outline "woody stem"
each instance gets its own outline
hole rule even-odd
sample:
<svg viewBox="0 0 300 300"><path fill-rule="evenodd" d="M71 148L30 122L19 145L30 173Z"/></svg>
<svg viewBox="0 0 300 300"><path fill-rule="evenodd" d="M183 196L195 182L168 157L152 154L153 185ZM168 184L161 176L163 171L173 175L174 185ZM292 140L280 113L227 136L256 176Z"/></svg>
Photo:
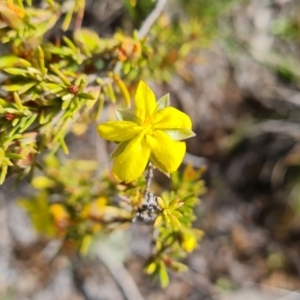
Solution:
<svg viewBox="0 0 300 300"><path fill-rule="evenodd" d="M147 168L146 183L145 194L145 198L147 198L148 193L149 195L151 185L151 181L153 177L153 167L151 162L150 161Z"/></svg>

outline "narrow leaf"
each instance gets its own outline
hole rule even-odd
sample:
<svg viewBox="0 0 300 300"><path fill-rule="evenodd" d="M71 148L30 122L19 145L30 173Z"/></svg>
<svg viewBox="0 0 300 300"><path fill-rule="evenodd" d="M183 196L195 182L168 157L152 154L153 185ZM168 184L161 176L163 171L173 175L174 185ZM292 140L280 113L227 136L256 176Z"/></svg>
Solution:
<svg viewBox="0 0 300 300"><path fill-rule="evenodd" d="M91 100L95 100L94 96L88 93L83 92L83 93L78 94L78 97L84 99Z"/></svg>
<svg viewBox="0 0 300 300"><path fill-rule="evenodd" d="M161 285L163 288L167 287L167 286L169 283L169 278L166 268L165 264L162 262L160 262L159 267L159 276Z"/></svg>
<svg viewBox="0 0 300 300"><path fill-rule="evenodd" d="M138 123L138 119L134 113L134 111L130 109L124 108L126 109L116 109L116 114L118 119L124 121L131 121L137 123Z"/></svg>
<svg viewBox="0 0 300 300"><path fill-rule="evenodd" d="M24 76L28 74L28 71L24 69L19 68L15 68L11 67L12 68L7 68L3 69L3 71L9 74L14 75L20 75Z"/></svg>
<svg viewBox="0 0 300 300"><path fill-rule="evenodd" d="M120 77L115 74L111 75L116 85L117 85L125 100L125 104L128 109L131 105L131 100L129 92L125 84L120 78Z"/></svg>
<svg viewBox="0 0 300 300"><path fill-rule="evenodd" d="M50 65L50 69L58 76L59 76L59 77L64 84L68 86L71 85L71 84L67 77L57 68L53 65Z"/></svg>
<svg viewBox="0 0 300 300"><path fill-rule="evenodd" d="M0 57L0 69L2 69L12 67L17 67L19 66L28 67L32 65L27 61L16 56L12 55L8 55Z"/></svg>
<svg viewBox="0 0 300 300"><path fill-rule="evenodd" d="M121 142L111 154L110 156L110 160L112 160L122 153L123 152L130 141L131 140L127 141Z"/></svg>
<svg viewBox="0 0 300 300"><path fill-rule="evenodd" d="M73 9L72 9L68 11L64 19L63 23L61 27L63 31L66 31L69 27L72 20L73 13Z"/></svg>
<svg viewBox="0 0 300 300"><path fill-rule="evenodd" d="M166 94L157 101L157 110L161 110L169 106L170 104L170 99L169 94Z"/></svg>
<svg viewBox="0 0 300 300"><path fill-rule="evenodd" d="M22 87L18 90L18 94L20 94L20 95L25 93L26 92L38 83L34 82L29 82L27 83L22 85Z"/></svg>
<svg viewBox="0 0 300 300"><path fill-rule="evenodd" d="M33 122L34 122L37 117L37 114L33 114L28 120L27 118L27 122L22 126L21 127L20 133L22 133L27 129L28 129Z"/></svg>
<svg viewBox="0 0 300 300"><path fill-rule="evenodd" d="M179 129L167 129L163 130L164 132L174 140L178 141L179 140L188 139L186 138L194 137L195 135L195 133L191 130L187 128L183 128Z"/></svg>
<svg viewBox="0 0 300 300"><path fill-rule="evenodd" d="M2 165L0 176L0 185L2 185L5 179L7 172L8 166L6 165Z"/></svg>
<svg viewBox="0 0 300 300"><path fill-rule="evenodd" d="M62 97L63 102L64 101L67 101L72 99L73 97L74 99L74 94L69 93L65 95Z"/></svg>
<svg viewBox="0 0 300 300"><path fill-rule="evenodd" d="M23 110L23 107L22 102L19 96L15 91L13 94L13 96L18 108L21 110Z"/></svg>

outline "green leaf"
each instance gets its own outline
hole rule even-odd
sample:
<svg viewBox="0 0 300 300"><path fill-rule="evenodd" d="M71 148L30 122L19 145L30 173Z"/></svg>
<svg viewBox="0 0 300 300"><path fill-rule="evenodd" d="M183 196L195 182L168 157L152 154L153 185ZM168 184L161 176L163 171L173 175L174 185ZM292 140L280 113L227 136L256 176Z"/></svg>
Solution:
<svg viewBox="0 0 300 300"><path fill-rule="evenodd" d="M41 73L39 70L33 67L28 67L27 69L30 73L35 74L36 74L40 75Z"/></svg>
<svg viewBox="0 0 300 300"><path fill-rule="evenodd" d="M13 118L12 125L14 127L19 123L20 119L19 118L15 118L14 120Z"/></svg>
<svg viewBox="0 0 300 300"><path fill-rule="evenodd" d="M174 211L173 209L171 214L177 217L177 218L182 217L182 215L179 211L175 210Z"/></svg>
<svg viewBox="0 0 300 300"><path fill-rule="evenodd" d="M76 46L68 37L64 36L63 39L64 41L70 49L72 49L75 53L79 51L78 50Z"/></svg>
<svg viewBox="0 0 300 300"><path fill-rule="evenodd" d="M53 54L54 54L65 57L67 56L71 56L75 54L74 53L70 48L62 46L63 47L52 47L48 50Z"/></svg>
<svg viewBox="0 0 300 300"><path fill-rule="evenodd" d="M171 215L169 215L171 221L173 225L173 226L177 227L181 227L181 224L177 217L173 214L173 211Z"/></svg>
<svg viewBox="0 0 300 300"><path fill-rule="evenodd" d="M167 287L167 286L169 283L169 278L165 264L166 263L160 262L159 267L159 277L161 285L163 288Z"/></svg>
<svg viewBox="0 0 300 300"><path fill-rule="evenodd" d="M128 61L126 64L126 61L123 65L123 71L126 76L130 71L131 69L131 65Z"/></svg>
<svg viewBox="0 0 300 300"><path fill-rule="evenodd" d="M2 99L1 97L0 100L0 109L2 105L3 106L6 106L7 103L6 100ZM3 112L1 111L0 111L1 113Z"/></svg>
<svg viewBox="0 0 300 300"><path fill-rule="evenodd" d="M152 261L153 262L149 262L145 267L145 272L148 274L153 274L155 271L157 267L156 263Z"/></svg>
<svg viewBox="0 0 300 300"><path fill-rule="evenodd" d="M92 95L88 93L83 92L83 93L78 94L78 97L84 99L91 100L95 100L95 97Z"/></svg>
<svg viewBox="0 0 300 300"><path fill-rule="evenodd" d="M37 56L41 72L44 77L47 73L47 68L45 68L45 61L44 52L40 46L37 49Z"/></svg>
<svg viewBox="0 0 300 300"><path fill-rule="evenodd" d="M158 227L161 223L163 220L163 219L162 215L158 215L160 216L156 216L158 217L156 218L154 223L154 227Z"/></svg>
<svg viewBox="0 0 300 300"><path fill-rule="evenodd" d="M21 130L24 126L27 120L27 118L26 117L22 117L21 119L20 117L20 121L19 124ZM20 130L19 132L21 133Z"/></svg>
<svg viewBox="0 0 300 300"><path fill-rule="evenodd" d="M91 245L92 241L92 236L90 235L85 235L82 241L82 243L80 249L80 254L84 256L85 255L86 255Z"/></svg>
<svg viewBox="0 0 300 300"><path fill-rule="evenodd" d="M123 109L116 109L116 113L118 120L125 121L131 121L137 123L138 123L138 119L135 114L133 110L125 108Z"/></svg>
<svg viewBox="0 0 300 300"><path fill-rule="evenodd" d="M172 261L172 263L171 268L177 272L184 272L188 270L188 267L185 265L181 263L176 261Z"/></svg>
<svg viewBox="0 0 300 300"><path fill-rule="evenodd" d="M4 112L13 114L17 114L20 112L18 110L13 108L7 107L8 108L4 108Z"/></svg>
<svg viewBox="0 0 300 300"><path fill-rule="evenodd" d="M32 116L32 112L30 110L26 109L22 111L23 115L29 117L31 117Z"/></svg>
<svg viewBox="0 0 300 300"><path fill-rule="evenodd" d="M74 8L69 10L68 11L65 16L63 23L61 27L63 31L66 31L69 27L72 20L73 12L74 12Z"/></svg>
<svg viewBox="0 0 300 300"><path fill-rule="evenodd" d="M14 75L19 75L26 76L28 73L28 71L24 69L18 68L6 68L2 70L9 74Z"/></svg>
<svg viewBox="0 0 300 300"><path fill-rule="evenodd" d="M15 91L13 94L13 96L15 101L18 108L19 108L22 112L23 108L22 102L19 96Z"/></svg>
<svg viewBox="0 0 300 300"><path fill-rule="evenodd" d="M22 84L13 84L9 85L1 86L4 90L9 91L9 92L16 91L20 90L23 86Z"/></svg>
<svg viewBox="0 0 300 300"><path fill-rule="evenodd" d="M37 118L37 114L33 114L30 118L26 119L26 121L24 125L21 125L21 128L20 133L23 133L26 129L30 127L30 126L35 120Z"/></svg>
<svg viewBox="0 0 300 300"><path fill-rule="evenodd" d="M61 98L63 99L61 100L66 101L73 99L74 98L74 94L69 93L65 95Z"/></svg>
<svg viewBox="0 0 300 300"><path fill-rule="evenodd" d="M6 165L2 165L1 171L0 174L0 185L2 185L5 179L7 172L8 166Z"/></svg>
<svg viewBox="0 0 300 300"><path fill-rule="evenodd" d="M103 91L106 96L107 94L107 96L110 100L113 104L114 103L116 102L116 98L114 92L114 91L111 84L107 84L103 86Z"/></svg>
<svg viewBox="0 0 300 300"><path fill-rule="evenodd" d="M36 85L36 82L31 82L27 83L22 85L22 86L18 91L19 94L23 94L33 87L34 86Z"/></svg>
<svg viewBox="0 0 300 300"><path fill-rule="evenodd" d="M62 103L62 109L65 110L70 104L72 99L68 100L67 100Z"/></svg>
<svg viewBox="0 0 300 300"><path fill-rule="evenodd" d="M47 89L48 89L52 92L50 93L56 94L56 93L60 92L65 89L64 87L58 84L54 83L46 83L45 85Z"/></svg>
<svg viewBox="0 0 300 300"><path fill-rule="evenodd" d="M165 208L165 204L162 198L161 197L157 197L157 199L156 197L157 203L161 209L164 209Z"/></svg>
<svg viewBox="0 0 300 300"><path fill-rule="evenodd" d="M5 156L10 159L20 159L24 158L22 155L14 153L6 153Z"/></svg>
<svg viewBox="0 0 300 300"><path fill-rule="evenodd" d="M5 155L5 153L3 149L1 147L0 149L0 160L2 161L4 159Z"/></svg>
<svg viewBox="0 0 300 300"><path fill-rule="evenodd" d="M27 61L16 56L12 55L6 55L8 56L4 56L0 57L0 69L2 69L12 67L17 67L19 66L28 67L32 65Z"/></svg>
<svg viewBox="0 0 300 300"><path fill-rule="evenodd" d="M75 31L74 35L74 39L76 42L78 44L83 47L90 52L97 50L97 49L101 43L101 41L97 33L93 31L86 29L82 29L78 31Z"/></svg>
<svg viewBox="0 0 300 300"><path fill-rule="evenodd" d="M174 140L178 141L179 140L188 139L186 138L194 137L195 135L195 133L191 130L187 128L184 128L180 129L167 129L162 131L164 132Z"/></svg>
<svg viewBox="0 0 300 300"><path fill-rule="evenodd" d="M170 175L162 163L152 154L151 153L150 160L162 173L163 173L168 177L170 177Z"/></svg>
<svg viewBox="0 0 300 300"><path fill-rule="evenodd" d="M161 110L169 106L170 104L170 99L169 94L166 94L157 101L157 110Z"/></svg>
<svg viewBox="0 0 300 300"><path fill-rule="evenodd" d="M54 65L50 65L50 69L58 76L65 85L70 86L71 84L67 77L56 67Z"/></svg>
<svg viewBox="0 0 300 300"><path fill-rule="evenodd" d="M62 138L60 139L59 140L60 144L62 149L65 154L69 154L69 151L67 146L63 138Z"/></svg>
<svg viewBox="0 0 300 300"><path fill-rule="evenodd" d="M121 142L111 154L110 156L110 160L113 160L115 158L124 151L126 147L130 141L130 140L126 141Z"/></svg>

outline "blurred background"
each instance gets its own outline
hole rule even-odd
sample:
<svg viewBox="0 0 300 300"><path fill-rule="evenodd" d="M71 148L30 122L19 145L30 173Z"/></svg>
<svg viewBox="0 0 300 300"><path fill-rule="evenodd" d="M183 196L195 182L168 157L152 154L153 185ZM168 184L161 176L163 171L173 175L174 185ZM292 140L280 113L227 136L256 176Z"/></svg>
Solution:
<svg viewBox="0 0 300 300"><path fill-rule="evenodd" d="M170 91L172 104L190 115L197 136L187 141L188 151L184 163L191 162L197 168L206 166L207 170L204 176L208 189L196 211L197 216L196 227L204 231L205 235L197 250L185 259L190 271L180 274L171 274L171 285L164 291L143 272L143 265L149 249L149 227L136 223L129 231L111 236L101 249L100 259L73 257L70 261L63 256L56 256L57 242L44 240L34 231L25 211L16 204L15 199L21 197L30 191L30 186L24 182L15 190L13 177L0 187L0 299L79 300L83 299L98 300L182 299L199 300L218 299L243 300L300 299L300 59L300 0L166 0L163 12L150 31L152 35L157 37L155 50L163 60L153 61L153 81L149 82L159 96ZM121 27L124 32L141 27L142 23L160 1L144 0L87 0L83 26L97 31L100 36L109 36ZM95 128L90 128L88 132L79 138L69 135L70 157L85 159L98 158L95 146ZM164 178L157 178L157 182L164 182Z"/></svg>

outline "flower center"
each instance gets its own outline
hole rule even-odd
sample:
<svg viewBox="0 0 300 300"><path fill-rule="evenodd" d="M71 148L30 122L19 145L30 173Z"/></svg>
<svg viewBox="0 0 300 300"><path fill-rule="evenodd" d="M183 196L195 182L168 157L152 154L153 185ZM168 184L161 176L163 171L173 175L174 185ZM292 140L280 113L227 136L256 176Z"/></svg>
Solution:
<svg viewBox="0 0 300 300"><path fill-rule="evenodd" d="M153 130L151 125L150 124L145 126L144 124L143 126L145 134L146 135L151 135L152 137L153 133Z"/></svg>
<svg viewBox="0 0 300 300"><path fill-rule="evenodd" d="M142 125L143 129L144 127L145 135L153 135L153 131L152 124L151 125L152 118L150 117L146 119Z"/></svg>

